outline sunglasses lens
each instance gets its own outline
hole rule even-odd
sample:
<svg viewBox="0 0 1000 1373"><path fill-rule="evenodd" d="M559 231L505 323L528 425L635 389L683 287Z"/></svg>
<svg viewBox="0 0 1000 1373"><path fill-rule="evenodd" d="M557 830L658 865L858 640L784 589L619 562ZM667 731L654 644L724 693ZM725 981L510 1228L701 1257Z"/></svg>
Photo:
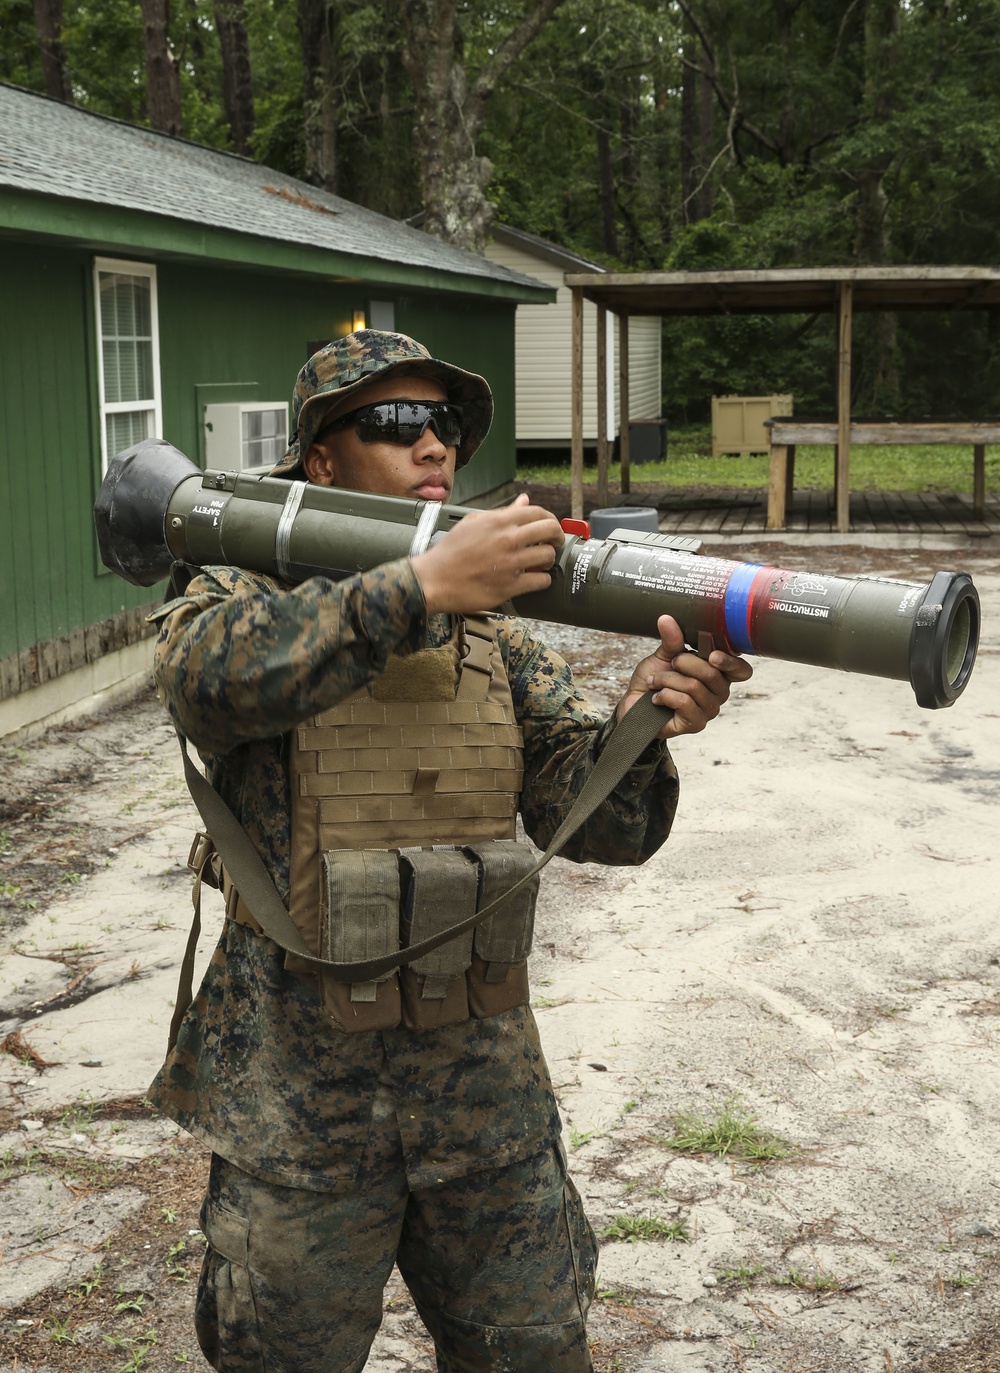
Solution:
<svg viewBox="0 0 1000 1373"><path fill-rule="evenodd" d="M384 441L408 445L416 443L429 425L446 446L458 446L461 441L461 424L462 416L460 408L445 402L427 402L390 401L369 406L355 414L356 433L365 442Z"/></svg>

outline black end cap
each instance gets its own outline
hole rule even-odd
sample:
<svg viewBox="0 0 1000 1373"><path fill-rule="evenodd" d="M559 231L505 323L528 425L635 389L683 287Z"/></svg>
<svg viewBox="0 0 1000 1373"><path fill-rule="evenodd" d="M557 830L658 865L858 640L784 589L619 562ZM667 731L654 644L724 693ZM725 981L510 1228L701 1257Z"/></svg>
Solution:
<svg viewBox="0 0 1000 1373"><path fill-rule="evenodd" d="M965 688L974 666L980 633L980 600L970 576L964 573L937 572L933 578L915 614L910 642L910 680L918 705L925 708L940 708L952 705Z"/></svg>
<svg viewBox="0 0 1000 1373"><path fill-rule="evenodd" d="M181 483L192 476L201 477L201 471L182 453L163 439L150 438L122 451L111 460L94 506L94 519L101 558L104 565L134 585L151 586L167 577L175 558L167 543L165 532L165 519L172 496Z"/></svg>

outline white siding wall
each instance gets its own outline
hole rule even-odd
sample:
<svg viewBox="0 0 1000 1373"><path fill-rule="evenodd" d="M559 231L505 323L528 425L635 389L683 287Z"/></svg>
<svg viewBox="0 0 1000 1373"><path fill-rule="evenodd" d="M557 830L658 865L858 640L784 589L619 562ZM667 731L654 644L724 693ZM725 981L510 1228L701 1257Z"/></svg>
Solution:
<svg viewBox="0 0 1000 1373"><path fill-rule="evenodd" d="M563 285L564 269L519 247L494 241L487 246L486 255L490 260L542 280L557 290L557 302L550 305L518 305L516 315L516 441L569 444L571 433L571 354L572 340L571 291ZM660 322L658 317L631 317L629 322L630 418L643 420L661 415ZM585 443L593 445L597 435L596 365L596 306L584 301L584 395L583 422ZM618 379L618 320L613 315L614 345L609 354L614 387L613 415L609 415L609 438L617 434L619 414Z"/></svg>

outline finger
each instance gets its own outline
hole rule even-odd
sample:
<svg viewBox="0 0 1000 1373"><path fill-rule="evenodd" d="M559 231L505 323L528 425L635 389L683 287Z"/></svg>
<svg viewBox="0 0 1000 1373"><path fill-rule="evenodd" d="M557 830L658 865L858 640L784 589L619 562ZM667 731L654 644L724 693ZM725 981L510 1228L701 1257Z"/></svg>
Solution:
<svg viewBox="0 0 1000 1373"><path fill-rule="evenodd" d="M721 651L713 651L708 661L721 672L732 682L749 680L752 676L754 670L751 664L741 657L725 653Z"/></svg>
<svg viewBox="0 0 1000 1373"><path fill-rule="evenodd" d="M704 730L710 721L717 716L721 703L713 698L710 704L703 705L694 697L684 691L664 690L653 695L653 703L671 709L673 713L671 719L665 727L664 736L695 733Z"/></svg>
<svg viewBox="0 0 1000 1373"><path fill-rule="evenodd" d="M496 513L497 518L492 521L497 537L510 537L520 546L531 544L545 544L559 548L565 541L565 534L558 520L550 513L538 507L506 507ZM480 522L480 533L485 534L485 530ZM482 516L466 517L481 520Z"/></svg>
<svg viewBox="0 0 1000 1373"><path fill-rule="evenodd" d="M516 585L511 595L522 596L548 589L552 582L551 576L544 572L525 572L518 577Z"/></svg>
<svg viewBox="0 0 1000 1373"><path fill-rule="evenodd" d="M683 633L676 619L670 615L664 614L657 619L657 628L661 641L660 647L656 651L656 656L669 660L685 649L685 642Z"/></svg>
<svg viewBox="0 0 1000 1373"><path fill-rule="evenodd" d="M713 718L729 698L730 688L728 680L721 674L711 669L712 678L707 680L681 673L654 674L650 682L654 703L670 706L676 710L684 710L687 702L692 702L697 710Z"/></svg>
<svg viewBox="0 0 1000 1373"><path fill-rule="evenodd" d="M521 570L526 572L544 570L553 566L557 556L555 548L549 543L542 543L528 546L522 550L520 556Z"/></svg>
<svg viewBox="0 0 1000 1373"><path fill-rule="evenodd" d="M726 680L726 675L717 667L695 654L686 651L676 655L673 659L670 666L673 671L683 677L692 678L713 686Z"/></svg>

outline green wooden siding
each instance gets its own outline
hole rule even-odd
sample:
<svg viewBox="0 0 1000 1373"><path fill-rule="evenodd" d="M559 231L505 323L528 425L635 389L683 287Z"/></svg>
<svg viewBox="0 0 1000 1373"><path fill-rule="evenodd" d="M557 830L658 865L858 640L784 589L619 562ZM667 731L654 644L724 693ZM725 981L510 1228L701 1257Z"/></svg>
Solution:
<svg viewBox="0 0 1000 1373"><path fill-rule="evenodd" d="M516 473L514 350L514 310L488 302L405 296L397 303L396 328L422 341L434 355L484 375L494 392L495 414L490 434L467 468L458 474L452 499L460 505L513 480Z"/></svg>
<svg viewBox="0 0 1000 1373"><path fill-rule="evenodd" d="M99 566L91 512L101 474L92 270L94 255L151 260L117 246L94 251L6 240L0 253L0 385L0 568L5 598L0 618L0 658L149 601L156 592L133 587ZM288 400L309 341L337 336L349 329L353 309L366 309L371 298L396 302L396 327L424 341L433 353L485 374L494 390L498 411L492 434L456 486L455 500L469 502L511 480L515 473L514 414L514 305L510 302L410 290L404 295L384 281L339 283L166 261L157 263L163 435L196 460L201 451L201 408L207 399Z"/></svg>
<svg viewBox="0 0 1000 1373"><path fill-rule="evenodd" d="M94 447L97 437L93 334L88 330L91 259L86 253L6 244L0 258L0 296L5 304L0 322L0 371L4 400L0 418L3 477L7 496L0 519L4 582L9 591L0 620L0 658L149 600L150 593L113 578L95 576L96 549L91 513L94 496Z"/></svg>

